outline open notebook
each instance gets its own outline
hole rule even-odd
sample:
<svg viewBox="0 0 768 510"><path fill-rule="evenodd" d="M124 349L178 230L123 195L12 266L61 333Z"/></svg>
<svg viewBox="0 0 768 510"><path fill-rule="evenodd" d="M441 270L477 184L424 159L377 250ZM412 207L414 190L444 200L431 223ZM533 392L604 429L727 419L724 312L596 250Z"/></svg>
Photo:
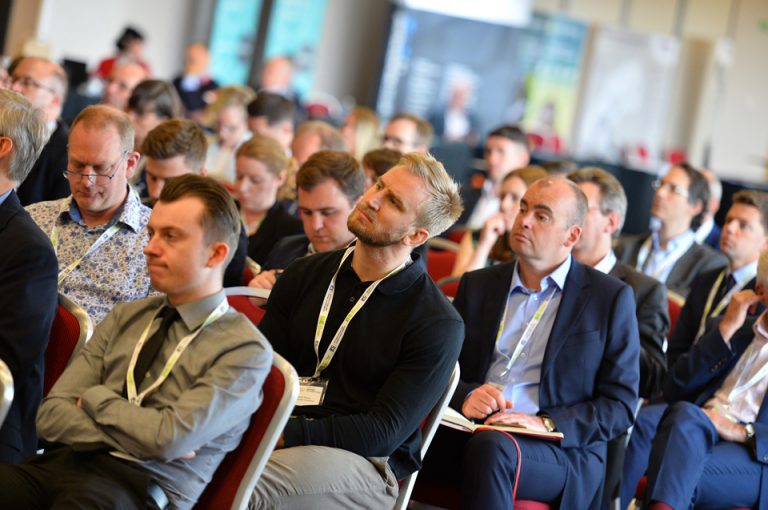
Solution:
<svg viewBox="0 0 768 510"><path fill-rule="evenodd" d="M531 436L546 440L559 441L563 439L564 435L559 432L547 432L537 431L521 427L506 425L493 425L475 424L456 411L449 407L443 416L441 422L442 425L458 430L472 433L478 430L497 430L515 434Z"/></svg>

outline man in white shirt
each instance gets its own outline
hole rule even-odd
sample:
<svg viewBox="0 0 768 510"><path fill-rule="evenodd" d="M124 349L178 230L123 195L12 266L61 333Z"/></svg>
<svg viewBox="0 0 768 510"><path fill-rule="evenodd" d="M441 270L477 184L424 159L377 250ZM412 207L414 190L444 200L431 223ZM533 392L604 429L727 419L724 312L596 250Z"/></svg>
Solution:
<svg viewBox="0 0 768 510"><path fill-rule="evenodd" d="M746 319L748 311L758 303L768 304L768 252L762 252L759 262L756 290L743 290L734 295L719 326L708 331L689 352L678 360L665 383L664 395L670 406L660 424L652 447L645 500L649 509L687 508L692 505L710 508L732 508L736 507L765 508L768 482L763 473L768 455L768 415L763 407L768 380L768 316L764 313L755 320Z"/></svg>

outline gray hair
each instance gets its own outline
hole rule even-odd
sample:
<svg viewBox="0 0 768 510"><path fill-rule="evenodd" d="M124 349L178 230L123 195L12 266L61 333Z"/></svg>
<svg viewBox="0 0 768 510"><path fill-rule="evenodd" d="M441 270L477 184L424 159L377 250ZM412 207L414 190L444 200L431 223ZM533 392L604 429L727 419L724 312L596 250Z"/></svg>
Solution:
<svg viewBox="0 0 768 510"><path fill-rule="evenodd" d="M29 173L48 140L49 134L42 116L25 97L15 92L5 89L0 89L0 135L10 138L13 143L8 169L8 179L18 184L22 183Z"/></svg>
<svg viewBox="0 0 768 510"><path fill-rule="evenodd" d="M409 153L402 156L397 166L402 166L421 179L427 188L428 198L419 208L416 221L418 227L425 228L431 237L439 235L453 225L460 215L463 209L457 185L446 171L443 165L430 154Z"/></svg>
<svg viewBox="0 0 768 510"><path fill-rule="evenodd" d="M619 216L619 220L617 228L612 237L618 237L623 227L626 215L628 204L627 198L623 187L616 177L601 168L595 167L584 167L569 174L568 179L577 184L582 183L590 183L594 184L599 188L600 196L600 210L603 215L607 215L611 212L616 212Z"/></svg>

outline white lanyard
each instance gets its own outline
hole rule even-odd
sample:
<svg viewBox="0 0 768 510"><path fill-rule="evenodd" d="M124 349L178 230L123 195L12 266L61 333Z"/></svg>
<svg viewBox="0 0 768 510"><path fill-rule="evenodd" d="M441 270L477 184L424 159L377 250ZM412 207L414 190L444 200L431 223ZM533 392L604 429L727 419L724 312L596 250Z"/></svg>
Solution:
<svg viewBox="0 0 768 510"><path fill-rule="evenodd" d="M553 285L554 290L545 301L542 302L527 325L504 369L502 375L506 374L511 368L521 354L523 350L532 337L546 310L555 293L557 292L557 288ZM497 332L496 343L496 347L500 353L499 344L509 308L509 297L506 302L501 322Z"/></svg>
<svg viewBox="0 0 768 510"><path fill-rule="evenodd" d="M699 327L695 340L696 342L704 332L707 320L720 314L730 301L735 293L743 289L750 280L756 276L756 269L747 271L728 293L723 296L713 310L712 307L715 296L721 285L728 269L724 269L718 276L710 291L709 295L704 308Z"/></svg>
<svg viewBox="0 0 768 510"><path fill-rule="evenodd" d="M395 268L382 278L375 281L369 285L352 308L347 314L333 338L322 359L319 358L319 347L330 310L335 290L337 276L344 262L347 258L354 250L354 246L347 248L336 271L333 276L324 298L319 315L315 333L314 346L315 353L318 360L313 378L319 377L323 370L327 368L336 352L350 322L363 306L379 284L384 280L406 267L411 255L400 265Z"/></svg>
<svg viewBox="0 0 768 510"><path fill-rule="evenodd" d="M154 390L164 382L179 359L188 346L199 334L205 327L211 324L220 318L228 311L229 307L228 303L225 298L209 315L200 327L196 330L182 338L167 361L160 374L153 384L138 395L134 377L135 366L140 352L147 340L149 331L160 310L159 308L149 322L143 332L133 352L128 368L126 376L126 382L127 394L129 402L136 405L140 405L147 394Z"/></svg>
<svg viewBox="0 0 768 510"><path fill-rule="evenodd" d="M756 384L768 374L768 364L764 364L748 381L742 383L742 380L751 370L759 354L760 349L754 340L750 345L749 351L744 353L745 357L748 353L750 359L748 366L744 366L743 369L739 370L739 376L734 384L733 388L728 395L728 403L732 402L735 396L742 392L747 390ZM738 370L739 368L738 363L734 369Z"/></svg>
<svg viewBox="0 0 768 510"><path fill-rule="evenodd" d="M665 270L676 263L679 258L690 248L690 244L684 243L667 255L649 276L651 276L658 280ZM639 251L636 267L637 270L646 274L644 266L650 260L652 248L652 235L644 242Z"/></svg>
<svg viewBox="0 0 768 510"><path fill-rule="evenodd" d="M73 262L59 273L58 280L59 285L70 275L72 271L80 265L85 258L94 253L107 241L119 231L119 227L116 223L104 232L88 249L82 256ZM58 258L57 244L58 246L59 230L55 220L54 225L50 235L50 240L53 246L55 254ZM64 207L69 207L72 199L71 198L64 203Z"/></svg>

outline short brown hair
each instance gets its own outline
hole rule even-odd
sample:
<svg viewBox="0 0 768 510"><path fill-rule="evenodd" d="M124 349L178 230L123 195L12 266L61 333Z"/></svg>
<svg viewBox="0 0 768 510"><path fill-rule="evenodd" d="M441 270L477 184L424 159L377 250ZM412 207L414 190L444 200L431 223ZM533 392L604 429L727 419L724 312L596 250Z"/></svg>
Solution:
<svg viewBox="0 0 768 510"><path fill-rule="evenodd" d="M230 262L235 253L240 235L241 221L235 202L223 186L211 178L201 176L194 174L185 174L168 180L161 192L158 202L171 203L189 197L195 197L202 201L204 208L200 221L204 231L204 239L206 243L225 242L229 248L229 255L223 266L224 268Z"/></svg>
<svg viewBox="0 0 768 510"><path fill-rule="evenodd" d="M528 188L536 180L549 176L548 172L543 167L535 165L530 165L525 167L513 170L507 173L502 180L502 184L512 177L517 177L525 183Z"/></svg>
<svg viewBox="0 0 768 510"><path fill-rule="evenodd" d="M401 152L396 150L385 148L370 150L363 157L362 163L364 167L369 168L379 177L396 165L402 156Z"/></svg>
<svg viewBox="0 0 768 510"><path fill-rule="evenodd" d="M600 210L603 215L613 212L617 212L620 218L617 227L612 236L617 238L624 225L628 203L624 188L615 176L600 168L596 167L584 167L569 174L568 179L577 184L582 183L590 183L594 184L598 187L600 196Z"/></svg>
<svg viewBox="0 0 768 510"><path fill-rule="evenodd" d="M428 148L431 146L434 135L434 130L431 124L423 118L417 115L403 112L398 112L390 119L390 123L396 120L407 120L413 122L416 128L416 138L414 144L426 146Z"/></svg>
<svg viewBox="0 0 768 510"><path fill-rule="evenodd" d="M70 134L74 131L76 126L81 123L90 127L102 130L112 126L116 128L119 134L122 151L132 151L134 146L135 131L131 122L127 114L113 107L105 105L91 105L82 110L76 117L71 125Z"/></svg>
<svg viewBox="0 0 768 510"><path fill-rule="evenodd" d="M236 158L243 157L254 159L264 164L269 172L276 176L287 169L290 161L281 145L273 138L261 135L255 135L251 139L240 145L236 152Z"/></svg>
<svg viewBox="0 0 768 510"><path fill-rule="evenodd" d="M205 161L207 149L207 142L204 132L195 122L185 119L170 119L163 122L149 132L141 147L142 154L156 160L164 160L179 156L184 156L184 163L190 170L199 173L203 167Z"/></svg>
<svg viewBox="0 0 768 510"><path fill-rule="evenodd" d="M756 208L760 214L761 223L765 231L768 232L768 193L755 190L740 190L732 195L732 203L748 205Z"/></svg>
<svg viewBox="0 0 768 510"><path fill-rule="evenodd" d="M169 119L180 115L182 110L182 105L181 100L174 86L166 81L150 79L140 82L133 90L127 104L127 110L136 112L140 114L150 113L154 112L158 117Z"/></svg>
<svg viewBox="0 0 768 510"><path fill-rule="evenodd" d="M300 167L296 176L296 183L299 188L305 191L310 191L315 187L329 179L334 180L348 200L350 204L354 204L364 192L365 174L356 159L346 152L336 151L319 151L308 158L306 162Z"/></svg>

